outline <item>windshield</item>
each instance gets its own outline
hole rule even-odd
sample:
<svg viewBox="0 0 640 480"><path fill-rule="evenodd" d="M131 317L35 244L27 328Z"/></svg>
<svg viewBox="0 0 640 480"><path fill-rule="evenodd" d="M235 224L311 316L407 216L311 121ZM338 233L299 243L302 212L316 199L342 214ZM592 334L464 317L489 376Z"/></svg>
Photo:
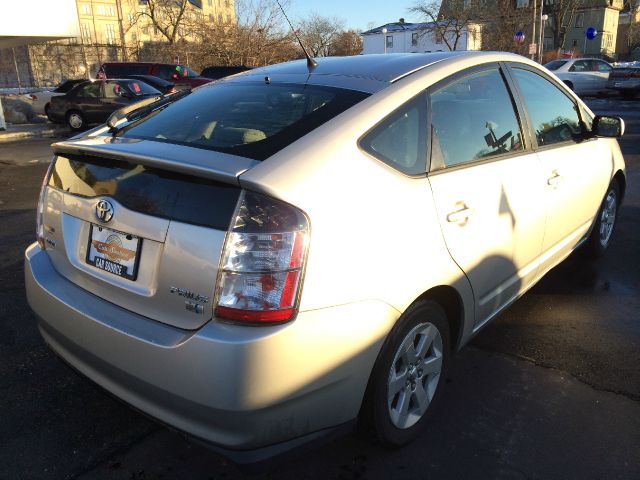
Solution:
<svg viewBox="0 0 640 480"><path fill-rule="evenodd" d="M367 93L329 87L300 84L287 84L243 83L235 82L215 84L199 89L188 96L153 113L123 130L123 136L198 147L262 160L270 156L367 97Z"/></svg>
<svg viewBox="0 0 640 480"><path fill-rule="evenodd" d="M544 65L547 69L552 71L556 70L568 62L565 60L554 60Z"/></svg>

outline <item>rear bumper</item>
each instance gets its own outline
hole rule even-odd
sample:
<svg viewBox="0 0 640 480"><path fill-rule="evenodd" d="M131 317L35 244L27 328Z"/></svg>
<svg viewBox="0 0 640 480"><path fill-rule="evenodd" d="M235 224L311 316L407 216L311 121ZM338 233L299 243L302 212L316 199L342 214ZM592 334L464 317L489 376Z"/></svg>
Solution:
<svg viewBox="0 0 640 480"><path fill-rule="evenodd" d="M258 461L313 439L327 429L349 422L357 416L371 370L385 337L398 316L398 312L383 302L369 301L300 313L294 322L276 327L243 327L211 321L197 331L180 330L132 313L87 292L58 274L44 251L34 244L25 252L25 278L28 301L38 318L41 333L51 348L73 367L129 404L166 424L222 449L222 453L239 462Z"/></svg>

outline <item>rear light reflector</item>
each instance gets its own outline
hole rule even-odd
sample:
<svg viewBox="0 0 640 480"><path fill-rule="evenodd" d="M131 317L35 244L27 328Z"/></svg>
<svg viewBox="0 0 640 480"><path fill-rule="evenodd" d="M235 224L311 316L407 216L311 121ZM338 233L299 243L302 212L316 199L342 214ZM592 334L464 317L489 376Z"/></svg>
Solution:
<svg viewBox="0 0 640 480"><path fill-rule="evenodd" d="M37 241L39 245L42 249L45 249L44 226L43 220L44 210L45 194L48 183L55 164L55 156L51 162L45 175L41 186L38 204L37 207L36 230L36 235Z"/></svg>
<svg viewBox="0 0 640 480"><path fill-rule="evenodd" d="M240 198L225 244L217 286L215 317L240 322L263 323L275 323L291 320L296 313L302 275L306 258L309 235L309 223L303 212L293 206L260 194L244 191Z"/></svg>

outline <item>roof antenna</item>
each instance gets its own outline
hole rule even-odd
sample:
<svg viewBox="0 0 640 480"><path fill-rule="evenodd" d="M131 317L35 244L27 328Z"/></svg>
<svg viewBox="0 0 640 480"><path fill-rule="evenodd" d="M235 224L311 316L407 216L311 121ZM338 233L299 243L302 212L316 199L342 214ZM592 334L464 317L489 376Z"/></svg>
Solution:
<svg viewBox="0 0 640 480"><path fill-rule="evenodd" d="M307 62L307 66L310 71L317 67L317 63L311 56L305 47L295 30L288 17L279 0L275 0L281 10L291 29L294 35L301 47L305 55Z"/></svg>

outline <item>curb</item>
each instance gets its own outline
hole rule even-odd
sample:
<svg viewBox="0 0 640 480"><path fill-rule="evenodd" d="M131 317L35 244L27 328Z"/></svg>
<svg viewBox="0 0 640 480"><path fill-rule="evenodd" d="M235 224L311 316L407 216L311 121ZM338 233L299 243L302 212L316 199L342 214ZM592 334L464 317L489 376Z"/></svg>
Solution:
<svg viewBox="0 0 640 480"><path fill-rule="evenodd" d="M6 143L29 138L40 137L48 138L57 136L59 134L68 131L63 127L49 127L42 129L12 131L0 131L0 143Z"/></svg>

